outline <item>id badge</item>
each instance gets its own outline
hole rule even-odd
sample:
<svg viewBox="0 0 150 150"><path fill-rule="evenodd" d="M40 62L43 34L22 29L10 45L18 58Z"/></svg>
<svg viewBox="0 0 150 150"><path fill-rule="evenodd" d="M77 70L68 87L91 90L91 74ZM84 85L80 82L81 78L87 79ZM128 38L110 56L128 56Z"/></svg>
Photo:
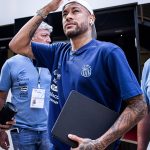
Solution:
<svg viewBox="0 0 150 150"><path fill-rule="evenodd" d="M41 88L37 89L33 88L32 91L31 101L30 106L32 108L44 108L44 104L45 94L45 89L39 89Z"/></svg>

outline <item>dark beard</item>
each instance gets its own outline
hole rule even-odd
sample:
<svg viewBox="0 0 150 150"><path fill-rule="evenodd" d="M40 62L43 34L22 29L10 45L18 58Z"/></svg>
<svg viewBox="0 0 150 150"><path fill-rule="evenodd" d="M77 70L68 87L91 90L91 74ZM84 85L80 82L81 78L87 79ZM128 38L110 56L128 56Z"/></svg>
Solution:
<svg viewBox="0 0 150 150"><path fill-rule="evenodd" d="M77 27L73 30L71 30L71 31L66 33L64 30L66 36L69 38L73 38L78 36L82 34L83 33L85 33L88 29L88 25L84 23L83 24L82 22L81 27L75 26Z"/></svg>
<svg viewBox="0 0 150 150"><path fill-rule="evenodd" d="M64 34L69 38L73 38L81 34L82 33L78 30L79 31L76 30L72 30L74 31L71 31Z"/></svg>

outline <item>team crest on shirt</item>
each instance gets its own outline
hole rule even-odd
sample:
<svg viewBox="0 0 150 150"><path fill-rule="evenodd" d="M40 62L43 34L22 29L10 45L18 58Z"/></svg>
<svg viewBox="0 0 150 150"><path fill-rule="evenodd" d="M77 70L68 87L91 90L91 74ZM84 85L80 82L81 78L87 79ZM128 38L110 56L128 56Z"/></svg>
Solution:
<svg viewBox="0 0 150 150"><path fill-rule="evenodd" d="M81 74L83 77L90 77L91 75L91 70L92 70L90 65L85 65L82 67Z"/></svg>

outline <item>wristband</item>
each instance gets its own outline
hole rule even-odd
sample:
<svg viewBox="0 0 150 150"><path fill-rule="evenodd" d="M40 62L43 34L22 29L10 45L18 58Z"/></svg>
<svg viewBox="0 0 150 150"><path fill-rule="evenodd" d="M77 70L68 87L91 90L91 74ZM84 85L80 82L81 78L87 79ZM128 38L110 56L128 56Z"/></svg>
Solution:
<svg viewBox="0 0 150 150"><path fill-rule="evenodd" d="M40 16L44 19L48 16L44 14L42 10L37 10L36 14L39 16Z"/></svg>

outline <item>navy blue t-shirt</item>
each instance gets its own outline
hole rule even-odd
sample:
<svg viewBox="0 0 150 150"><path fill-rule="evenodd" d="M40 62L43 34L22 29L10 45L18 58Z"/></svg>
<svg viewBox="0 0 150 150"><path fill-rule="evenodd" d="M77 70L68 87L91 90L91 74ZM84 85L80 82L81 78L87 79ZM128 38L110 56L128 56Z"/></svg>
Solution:
<svg viewBox="0 0 150 150"><path fill-rule="evenodd" d="M49 45L45 45L36 43L32 43L32 49L36 59L37 59L39 65L43 67L47 67L50 71L52 75L51 88L51 94L49 120L49 130L51 130L71 90L75 90L104 105L117 112L119 112L123 101L137 95L142 94L140 87L136 78L131 69L121 48L114 44L107 42L98 41L94 39L88 43L77 50L75 52L71 51L71 45L68 43L56 43ZM61 149L66 149L57 143L56 145Z"/></svg>

